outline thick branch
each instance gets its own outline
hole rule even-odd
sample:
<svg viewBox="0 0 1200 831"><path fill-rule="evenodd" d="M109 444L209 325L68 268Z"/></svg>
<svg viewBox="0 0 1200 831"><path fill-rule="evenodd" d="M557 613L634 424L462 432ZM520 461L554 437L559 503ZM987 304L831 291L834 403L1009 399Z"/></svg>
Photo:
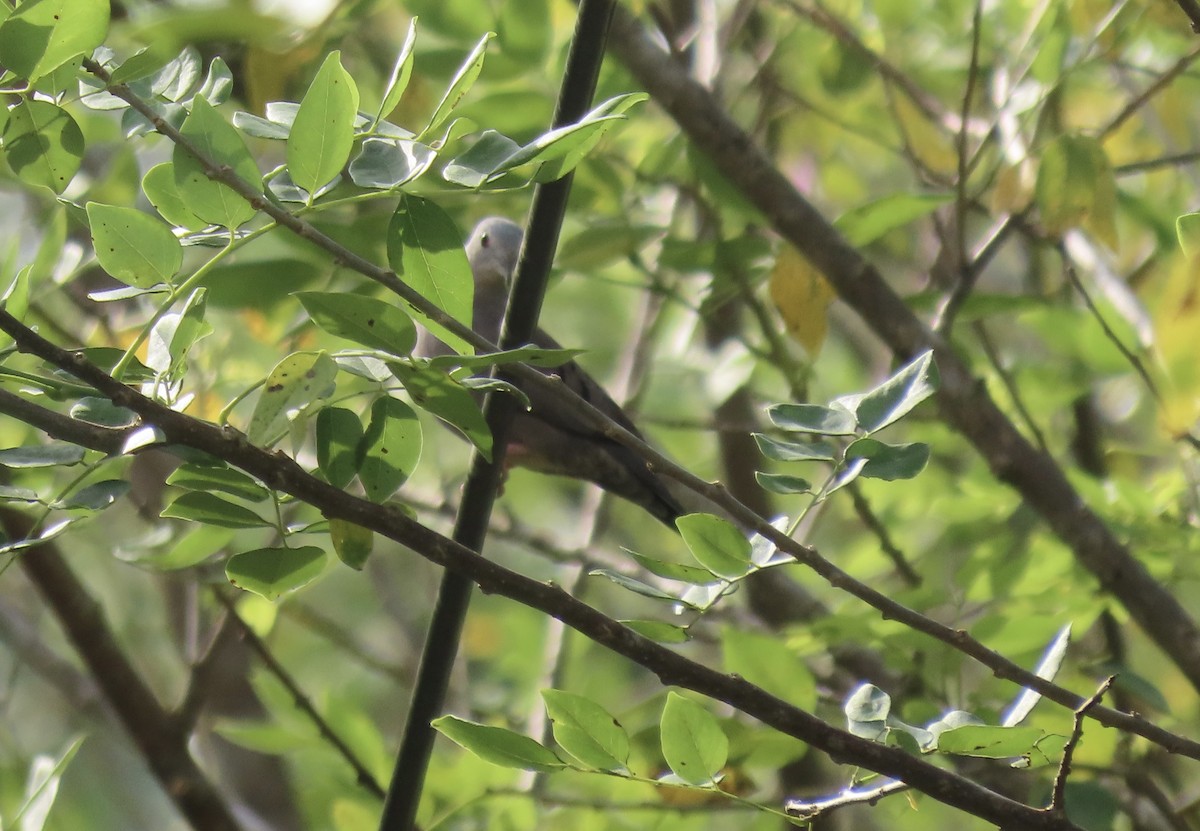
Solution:
<svg viewBox="0 0 1200 831"><path fill-rule="evenodd" d="M67 564L54 542L42 542L19 555L19 564L51 607L109 703L136 744L146 762L168 796L193 828L205 831L236 831L240 828L227 805L190 756L187 747L188 735L162 706L121 649L99 606ZM0 508L0 522L11 539L23 539L33 530L29 520L17 512Z"/></svg>
<svg viewBox="0 0 1200 831"><path fill-rule="evenodd" d="M1054 498L1043 506L1055 518L1064 518L1071 527L1059 535L1079 542L1086 555L1105 561L1103 552L1092 552L1090 535L1101 534L1124 557L1119 561L1140 568L1089 511L1070 522L1081 502L1051 459L1032 450L982 389L978 389L957 357L923 327L879 276L805 200L787 183L703 89L693 84L676 64L664 56L619 6L614 23L620 30L616 50L650 51L652 69L661 70L685 103L699 94L696 105L714 124L689 127L706 136L716 129L717 143L728 142L733 174L738 171L743 152L752 184L760 183L773 219L797 239L803 239L808 221L820 238L818 266L828 262L848 282L848 296L872 310L868 318L889 342L912 345L933 342L946 365L942 370L944 408L948 400L960 429L990 451L985 454L1002 480L1027 485ZM654 470L677 481L720 507L747 529L756 532L817 573L831 585L866 602L885 615L973 657L1000 678L1014 681L1074 711L1085 699L1036 675L989 649L963 631L933 621L850 576L815 551L780 532L722 489L691 474L567 389L558 377L545 375L523 364L511 364L506 371L523 384L546 395L545 405L637 453ZM158 130L196 157L211 178L222 182L290 230L332 254L337 261L386 286L452 332L487 353L498 349L399 281L394 272L377 267L275 204L265 203L259 191L207 157L123 84L110 85L108 90L151 119ZM1103 724L1139 734L1171 751L1200 759L1200 745L1157 727L1136 716L1097 706L1088 712ZM1142 572L1136 595L1145 580L1168 601L1166 621L1176 620L1171 609L1179 609L1174 599ZM106 81L109 77L103 69L85 60L85 66ZM975 424L974 394L986 404ZM777 218L795 204L801 216ZM883 304L876 309L870 295L878 289ZM1111 568L1111 581L1121 583L1120 568ZM1049 469L1050 481L1037 480L1043 467ZM917 349L895 347L901 355L916 353ZM17 321L0 314L24 331ZM726 171L734 182L744 181ZM1192 638L1189 648L1200 649Z"/></svg>
<svg viewBox="0 0 1200 831"><path fill-rule="evenodd" d="M659 48L627 9L619 7L613 22L613 50L627 67L735 187L762 212L773 228L824 273L840 295L901 359L933 348L942 380L937 396L943 419L976 447L996 477L1019 492L1108 592L1116 596L1131 615L1196 688L1200 690L1200 629L1174 596L1156 581L1084 502L1053 459L1030 445L948 344L929 331L877 271L782 174L704 88L690 79L684 68Z"/></svg>
<svg viewBox="0 0 1200 831"><path fill-rule="evenodd" d="M652 671L663 683L696 691L725 703L786 734L791 735L829 754L836 761L862 766L904 782L938 800L1002 826L1035 829L1076 829L1069 821L1004 797L964 778L923 761L898 748L865 740L833 727L736 676L725 674L683 657L642 636L554 586L519 575L422 526L398 510L361 499L315 478L282 452L268 452L251 444L237 430L210 425L157 403L112 378L81 355L60 349L0 310L0 328L12 336L21 351L35 354L87 382L117 405L128 408L162 431L167 441L200 449L239 467L270 486L318 508L327 517L350 521L404 545L437 564L460 573L488 592L501 594L558 619L592 640ZM133 696L122 685L135 682L105 663L92 668L98 679L123 693L122 705L131 705L139 720L160 707L145 688ZM181 786L177 797L197 798L196 782L175 768L191 761L173 754L174 744L147 748L147 757ZM87 620L83 613L70 615L71 620ZM235 827L215 822L209 828ZM57 574L51 584L63 584Z"/></svg>

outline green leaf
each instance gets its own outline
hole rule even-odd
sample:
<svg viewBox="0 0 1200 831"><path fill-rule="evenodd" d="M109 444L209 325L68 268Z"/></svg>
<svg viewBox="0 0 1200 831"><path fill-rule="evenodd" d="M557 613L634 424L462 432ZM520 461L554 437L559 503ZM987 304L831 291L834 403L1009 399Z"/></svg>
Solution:
<svg viewBox="0 0 1200 831"><path fill-rule="evenodd" d="M818 441L810 442L794 442L780 440L755 432L753 436L761 453L768 459L785 462L796 461L816 461L835 462L837 458L835 449L826 443Z"/></svg>
<svg viewBox="0 0 1200 831"><path fill-rule="evenodd" d="M852 245L859 247L870 244L890 231L904 226L931 213L941 206L954 200L954 194L911 194L902 193L890 195L853 209L841 215L834 223Z"/></svg>
<svg viewBox="0 0 1200 831"><path fill-rule="evenodd" d="M680 602L679 598L641 581L610 569L600 568L589 571L589 576L598 576L603 577L630 591L648 598L675 603Z"/></svg>
<svg viewBox="0 0 1200 831"><path fill-rule="evenodd" d="M922 443L913 443L898 445L892 445L869 438L862 438L852 443L845 451L845 460L850 461L861 458L868 460L856 474L863 477L879 479L887 481L910 479L916 476L926 467L930 454L929 445Z"/></svg>
<svg viewBox="0 0 1200 831"><path fill-rule="evenodd" d="M937 750L948 753L986 758L1003 758L1029 755L1037 743L1045 734L1044 730L1034 727L1004 727L984 725L966 725L942 732L937 738Z"/></svg>
<svg viewBox="0 0 1200 831"><path fill-rule="evenodd" d="M812 492L811 482L800 477L784 474L778 474L756 471L755 477L761 487L770 492L780 494L800 494Z"/></svg>
<svg viewBox="0 0 1200 831"><path fill-rule="evenodd" d="M235 530L208 525L201 525L185 533L167 553L161 556L142 561L146 564L161 570L172 570L189 568L207 559L225 548L234 537Z"/></svg>
<svg viewBox="0 0 1200 831"><path fill-rule="evenodd" d="M854 735L874 741L882 741L888 733L887 722L890 713L891 699L887 693L872 684L862 684L850 695L843 707L847 720L848 730Z"/></svg>
<svg viewBox="0 0 1200 831"><path fill-rule="evenodd" d="M559 690L547 689L541 692L549 715L555 740L565 751L586 767L601 770L626 771L630 748L628 735L618 721L600 705L585 697Z"/></svg>
<svg viewBox="0 0 1200 831"><path fill-rule="evenodd" d="M81 488L59 503L57 507L68 509L82 509L99 511L109 507L130 490L131 486L129 482L124 480L104 480Z"/></svg>
<svg viewBox="0 0 1200 831"><path fill-rule="evenodd" d="M402 357L410 354L416 342L416 330L412 321L404 311L377 298L354 294L327 292L299 292L294 294L304 307L316 325L330 333L368 347Z"/></svg>
<svg viewBox="0 0 1200 831"><path fill-rule="evenodd" d="M215 106L224 103L228 100L233 88L233 78L230 69L221 57L217 56L210 62L208 70L202 83L196 94Z"/></svg>
<svg viewBox="0 0 1200 831"><path fill-rule="evenodd" d="M350 163L348 171L353 182L360 187L387 190L406 184L425 173L436 159L436 152L425 144L412 140L371 137L364 140L360 153Z"/></svg>
<svg viewBox="0 0 1200 831"><path fill-rule="evenodd" d="M768 416L773 424L785 431L835 436L854 435L856 424L853 414L843 409L810 404L777 404L768 409Z"/></svg>
<svg viewBox="0 0 1200 831"><path fill-rule="evenodd" d="M710 514L696 513L677 518L675 524L689 549L698 562L714 574L727 579L737 579L754 568L750 559L751 549L750 542L737 527L725 520Z"/></svg>
<svg viewBox="0 0 1200 831"><path fill-rule="evenodd" d="M462 242L462 236L452 219L437 205L423 198L405 194L401 198L389 224L387 235L388 262L407 284L469 329L472 322L474 283L470 267ZM418 320L440 339L458 351L473 354L469 344L417 313Z"/></svg>
<svg viewBox="0 0 1200 831"><path fill-rule="evenodd" d="M667 562L645 556L631 550L625 549L641 566L651 573L662 578L696 584L706 584L714 582L712 572L705 568Z"/></svg>
<svg viewBox="0 0 1200 831"><path fill-rule="evenodd" d="M20 269L0 298L0 308L18 320L23 321L29 306L31 282L31 276L36 268L34 263ZM0 344L12 344L12 338L6 333L0 333Z"/></svg>
<svg viewBox="0 0 1200 831"><path fill-rule="evenodd" d="M452 716L444 716L433 721L432 725L446 737L488 762L505 767L544 772L549 772L566 767L552 751L531 738L504 728L479 724Z"/></svg>
<svg viewBox="0 0 1200 831"><path fill-rule="evenodd" d="M1183 214L1176 219L1176 232L1178 241L1185 256L1191 259L1200 253L1200 212Z"/></svg>
<svg viewBox="0 0 1200 831"><path fill-rule="evenodd" d="M1044 224L1051 234L1060 234L1073 227L1085 225L1111 248L1115 249L1117 244L1115 220L1116 190L1114 173L1099 138L1068 133L1057 138L1045 149L1040 162L1034 195Z"/></svg>
<svg viewBox="0 0 1200 831"><path fill-rule="evenodd" d="M869 434L882 429L898 420L935 392L938 386L939 378L932 351L925 351L869 393L841 397L834 403L854 412L859 428Z"/></svg>
<svg viewBox="0 0 1200 831"><path fill-rule="evenodd" d="M37 755L32 762L25 787L24 803L11 817L12 827L25 831L43 831L45 823L58 795L62 775L83 743L83 735L72 739L58 759L42 754Z"/></svg>
<svg viewBox="0 0 1200 831"><path fill-rule="evenodd" d="M295 352L278 363L264 381L263 389L251 417L246 435L253 444L261 444L274 439L285 430L292 416L315 401L325 398L333 391L338 367L329 355L323 352Z"/></svg>
<svg viewBox="0 0 1200 831"><path fill-rule="evenodd" d="M220 491L238 498L254 502L262 502L270 496L270 491L244 472L227 467L204 466L193 464L184 464L171 473L166 480L167 484L194 491L205 492Z"/></svg>
<svg viewBox="0 0 1200 831"><path fill-rule="evenodd" d="M30 184L46 187L58 195L67 188L81 164L84 152L84 136L77 123L68 112L49 102L36 100L23 100L9 112L3 135L3 150L8 165L19 178Z"/></svg>
<svg viewBox="0 0 1200 831"><path fill-rule="evenodd" d="M444 123L468 92L481 72L488 43L496 34L488 31L478 42L455 75L433 114L429 123L417 138L423 140L432 134Z"/></svg>
<svg viewBox="0 0 1200 831"><path fill-rule="evenodd" d="M158 72L169 60L162 52L148 47L144 47L131 56L110 72L110 85L127 84Z"/></svg>
<svg viewBox="0 0 1200 831"><path fill-rule="evenodd" d="M233 555L226 564L226 577L234 585L270 600L274 600L286 593L300 588L316 579L324 569L326 554L320 547L305 546L298 548L261 548Z"/></svg>
<svg viewBox="0 0 1200 831"><path fill-rule="evenodd" d="M52 443L43 445L31 445L0 450L0 465L12 468L29 468L48 467L77 464L83 460L85 453L84 448L66 443Z"/></svg>
<svg viewBox="0 0 1200 831"><path fill-rule="evenodd" d="M331 541L336 554L343 563L356 570L362 569L373 548L374 533L370 530L345 520L330 518L329 523Z"/></svg>
<svg viewBox="0 0 1200 831"><path fill-rule="evenodd" d="M413 366L399 362L389 362L388 366L404 386L415 404L458 430L477 447L479 451L488 461L492 458L493 438L476 398L459 383L442 372Z"/></svg>
<svg viewBox="0 0 1200 831"><path fill-rule="evenodd" d="M363 432L359 417L352 411L337 407L324 407L318 412L315 422L318 466L327 481L336 488L345 488L358 472L359 459L358 454Z"/></svg>
<svg viewBox="0 0 1200 831"><path fill-rule="evenodd" d="M390 497L409 477L415 468L420 457L422 446L421 428L415 412L405 403L395 398L384 397L376 400L372 406L370 423L363 436L360 447L359 478L370 500L381 503Z"/></svg>
<svg viewBox="0 0 1200 831"><path fill-rule="evenodd" d="M855 721L881 721L886 719L890 712L891 700L888 694L874 685L868 684L861 684L851 695L844 706L844 711L848 718Z"/></svg>
<svg viewBox="0 0 1200 831"><path fill-rule="evenodd" d="M224 184L211 180L203 166L179 144L173 150L173 163L176 187L190 210L203 221L235 229L254 217L257 209ZM259 191L261 176L255 162L238 132L200 95L193 99L191 111L181 128L181 132L212 164L232 168L232 172Z"/></svg>
<svg viewBox="0 0 1200 831"><path fill-rule="evenodd" d="M429 366L440 369L463 367L473 370L516 363L525 363L531 366L545 368L556 368L572 360L586 350L578 349L551 349L530 344L516 348L473 356L451 354L438 356L429 360Z"/></svg>
<svg viewBox="0 0 1200 831"><path fill-rule="evenodd" d="M176 183L173 162L163 162L151 168L142 179L142 188L148 200L165 220L173 226L195 231L205 228L209 224L196 216L188 206Z"/></svg>
<svg viewBox="0 0 1200 831"><path fill-rule="evenodd" d="M776 636L725 626L721 635L725 670L738 675L784 701L810 712L815 708L817 701L816 679L802 660L786 645L786 641Z"/></svg>
<svg viewBox="0 0 1200 831"><path fill-rule="evenodd" d="M212 333L213 329L205 319L206 312L207 288L198 288L191 293L180 312L174 316L176 320L171 337L167 344L167 352L170 358L169 373L173 373L181 366L187 355L196 342Z"/></svg>
<svg viewBox="0 0 1200 831"><path fill-rule="evenodd" d="M413 17L410 21L407 33L385 88L384 94L375 118L376 124L386 118L398 104L406 89L411 75L414 59L414 54L413 50L415 42L417 18Z"/></svg>
<svg viewBox="0 0 1200 831"><path fill-rule="evenodd" d="M623 624L644 637L657 642L674 644L685 643L690 639L690 635L685 628L663 622L652 620L635 620L620 620Z"/></svg>
<svg viewBox="0 0 1200 831"><path fill-rule="evenodd" d="M592 110L580 122L550 131L524 147L516 156L506 161L498 173L515 169L527 164L535 167L532 177L535 182L549 182L560 178L575 168L611 129L626 118L621 114L631 107L648 99L648 95L644 93L630 93L609 99Z"/></svg>
<svg viewBox="0 0 1200 831"><path fill-rule="evenodd" d="M502 165L520 151L520 144L494 130L486 130L466 151L452 159L442 170L442 175L448 182L469 188L476 188L488 182Z"/></svg>
<svg viewBox="0 0 1200 831"><path fill-rule="evenodd" d="M95 253L102 267L112 276L125 284L141 288L148 288L160 283L168 283L182 265L182 245L162 222L137 209L90 202L86 206Z"/></svg>
<svg viewBox="0 0 1200 831"><path fill-rule="evenodd" d="M88 54L103 42L107 33L109 18L109 4L107 0L26 0L0 26L0 53L5 67L31 82L35 81L82 54Z"/></svg>
<svg viewBox="0 0 1200 831"><path fill-rule="evenodd" d="M341 170L348 159L354 140L354 122L358 107L359 95L353 79L340 63L340 52L334 51L327 56L303 98L287 140L287 165L293 182L309 193L310 204L319 189L331 181Z"/></svg>
<svg viewBox="0 0 1200 831"><path fill-rule="evenodd" d="M673 772L683 781L696 786L713 786L728 757L728 740L716 719L699 704L672 691L668 693L660 724L661 745L664 758Z"/></svg>
<svg viewBox="0 0 1200 831"><path fill-rule="evenodd" d="M271 527L271 523L249 509L227 501L208 492L194 491L181 495L163 510L160 516L167 518L177 518L227 528L252 528Z"/></svg>

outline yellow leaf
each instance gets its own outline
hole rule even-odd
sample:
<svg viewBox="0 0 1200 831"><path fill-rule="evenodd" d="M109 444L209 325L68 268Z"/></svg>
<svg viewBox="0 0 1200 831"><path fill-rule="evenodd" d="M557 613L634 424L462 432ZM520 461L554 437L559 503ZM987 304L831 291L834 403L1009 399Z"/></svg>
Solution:
<svg viewBox="0 0 1200 831"><path fill-rule="evenodd" d="M786 245L781 249L769 278L769 290L771 298L779 312L790 335L802 345L811 357L816 357L827 334L827 310L836 295L826 278L792 246Z"/></svg>
<svg viewBox="0 0 1200 831"><path fill-rule="evenodd" d="M1196 360L1196 333L1200 328L1200 253L1175 257L1164 281L1155 293L1157 302L1153 311L1154 339L1158 367L1163 378L1161 386L1162 400L1159 415L1160 424L1170 436L1175 437L1191 432L1200 416L1200 364Z"/></svg>

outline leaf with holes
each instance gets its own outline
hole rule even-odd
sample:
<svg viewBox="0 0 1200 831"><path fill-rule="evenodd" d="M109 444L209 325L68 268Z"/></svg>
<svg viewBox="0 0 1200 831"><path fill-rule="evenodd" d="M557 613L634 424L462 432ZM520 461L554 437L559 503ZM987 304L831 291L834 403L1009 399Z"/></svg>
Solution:
<svg viewBox="0 0 1200 831"><path fill-rule="evenodd" d="M368 296L334 292L313 292L295 294L316 325L328 332L372 349L376 349L401 357L409 355L416 341L416 332L413 322L404 311L384 301Z"/></svg>
<svg viewBox="0 0 1200 831"><path fill-rule="evenodd" d="M201 163L180 145L176 145L173 154L173 170L178 191L192 213L205 222L235 229L254 217L257 211L249 202L226 185L209 178L208 172ZM219 166L231 168L232 172L257 191L261 191L261 174L239 133L201 96L195 96L190 113L180 129L183 136L190 140L209 161Z"/></svg>
<svg viewBox="0 0 1200 831"><path fill-rule="evenodd" d="M294 415L315 401L325 398L333 392L338 366L326 352L297 352L281 360L265 379L262 391L251 417L247 432L248 440L257 445L273 440L283 433Z"/></svg>
<svg viewBox="0 0 1200 831"><path fill-rule="evenodd" d="M474 282L460 232L448 214L430 200L406 194L402 196L389 224L387 235L388 262L407 284L464 326L470 327L472 322ZM440 339L458 351L473 355L471 346L424 316L417 313L418 319Z"/></svg>
<svg viewBox="0 0 1200 831"><path fill-rule="evenodd" d="M145 288L170 281L182 264L182 246L166 225L148 214L136 209L89 202L86 207L95 253L101 265L111 276L128 285Z"/></svg>
<svg viewBox="0 0 1200 831"><path fill-rule="evenodd" d="M716 719L699 704L672 691L668 695L660 723L660 738L664 758L673 772L683 781L696 786L713 786L728 757L729 742Z"/></svg>
<svg viewBox="0 0 1200 831"><path fill-rule="evenodd" d="M559 690L548 689L541 692L551 721L555 741L569 754L587 767L600 770L625 771L631 749L628 734L615 718L600 705L585 697Z"/></svg>
<svg viewBox="0 0 1200 831"><path fill-rule="evenodd" d="M12 171L23 181L48 188L60 195L68 186L81 165L85 146L83 133L73 117L66 111L49 102L37 100L21 101L9 112L3 135L3 154Z"/></svg>
<svg viewBox="0 0 1200 831"><path fill-rule="evenodd" d="M337 176L348 159L354 140L354 123L358 108L359 96L354 80L340 63L340 52L334 50L324 60L302 100L287 140L286 160L292 181L309 193L309 202L319 189Z"/></svg>
<svg viewBox="0 0 1200 831"><path fill-rule="evenodd" d="M369 499L375 502L382 502L391 496L408 478L416 467L422 448L422 434L416 414L407 404L395 398L385 397L376 400L371 409L371 419L360 444L359 478Z"/></svg>

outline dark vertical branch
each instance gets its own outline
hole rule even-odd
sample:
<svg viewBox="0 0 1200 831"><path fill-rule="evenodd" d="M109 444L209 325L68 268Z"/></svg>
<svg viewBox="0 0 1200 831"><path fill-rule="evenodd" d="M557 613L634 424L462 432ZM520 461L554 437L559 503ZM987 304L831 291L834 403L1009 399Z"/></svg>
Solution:
<svg viewBox="0 0 1200 831"><path fill-rule="evenodd" d="M402 741L380 824L381 831L406 831L413 828L435 735L430 722L441 713L471 595L473 582L465 575L449 571L443 577L427 635ZM506 348L530 341L536 328L572 180L571 174L535 189L528 227L505 314L499 346ZM494 437L494 459L489 462L475 452L452 539L481 552L503 467L507 438L517 404L511 396L488 395L483 411ZM585 115L594 95L614 5L613 0L583 0L579 13L552 126L557 127L577 121Z"/></svg>
<svg viewBox="0 0 1200 831"><path fill-rule="evenodd" d="M98 603L80 582L54 543L44 542L19 555L20 566L53 611L107 701L120 720L164 791L192 828L208 831L237 831L240 827L226 803L189 754L187 731L164 708L122 650ZM4 510L0 512L0 523L10 539L24 539L33 529L28 519L15 511Z"/></svg>

